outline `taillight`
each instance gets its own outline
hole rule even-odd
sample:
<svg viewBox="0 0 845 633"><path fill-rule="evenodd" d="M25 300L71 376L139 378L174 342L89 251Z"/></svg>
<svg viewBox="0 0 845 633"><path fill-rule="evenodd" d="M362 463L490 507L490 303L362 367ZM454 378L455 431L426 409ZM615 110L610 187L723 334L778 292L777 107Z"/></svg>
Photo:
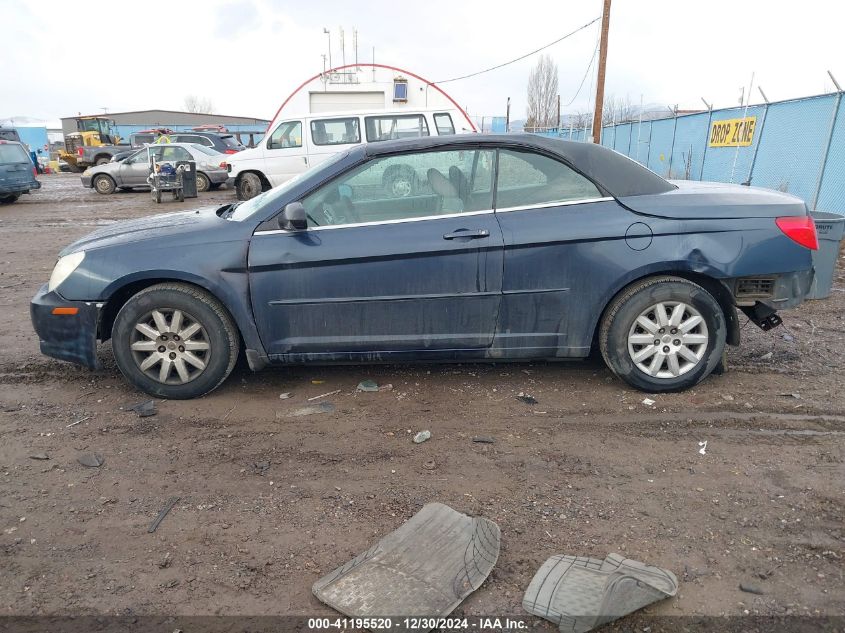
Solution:
<svg viewBox="0 0 845 633"><path fill-rule="evenodd" d="M782 217L776 218L776 223L780 230L788 237L800 245L812 250L818 250L818 241L814 220L809 216L795 216L791 217Z"/></svg>
<svg viewBox="0 0 845 633"><path fill-rule="evenodd" d="M33 166L33 175L37 178L38 173L37 168Z"/></svg>
<svg viewBox="0 0 845 633"><path fill-rule="evenodd" d="M238 151L239 150L231 149L227 149L223 152L226 154L236 154Z"/></svg>
<svg viewBox="0 0 845 633"><path fill-rule="evenodd" d="M83 152L83 147L79 147L78 149L77 147L77 154L81 157L83 156L84 150Z"/></svg>

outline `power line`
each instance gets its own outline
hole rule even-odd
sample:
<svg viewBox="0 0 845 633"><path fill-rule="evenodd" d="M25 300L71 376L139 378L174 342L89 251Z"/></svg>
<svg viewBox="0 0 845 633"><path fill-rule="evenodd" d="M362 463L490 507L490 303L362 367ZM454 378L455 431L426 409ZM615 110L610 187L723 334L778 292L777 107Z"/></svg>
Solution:
<svg viewBox="0 0 845 633"><path fill-rule="evenodd" d="M568 38L585 29L601 19L601 15L589 22L556 40L533 51L499 65L466 75L445 80L432 82L435 84L439 84L461 80L483 74L506 66L522 60L550 47Z"/></svg>
<svg viewBox="0 0 845 633"><path fill-rule="evenodd" d="M592 67L599 49L599 42L597 42L595 49L584 74L577 90L575 94L571 100L562 107L568 107L572 105L577 98Z"/></svg>

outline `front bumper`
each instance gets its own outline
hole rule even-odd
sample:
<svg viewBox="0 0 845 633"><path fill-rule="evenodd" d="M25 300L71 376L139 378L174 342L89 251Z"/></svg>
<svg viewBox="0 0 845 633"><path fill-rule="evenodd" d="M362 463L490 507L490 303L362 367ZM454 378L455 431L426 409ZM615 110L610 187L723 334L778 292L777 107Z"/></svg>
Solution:
<svg viewBox="0 0 845 633"><path fill-rule="evenodd" d="M92 176L88 175L82 175L81 178L82 185L87 188L91 188L92 186Z"/></svg>
<svg viewBox="0 0 845 633"><path fill-rule="evenodd" d="M45 283L32 299L30 306L31 321L39 339L41 352L50 357L75 363L94 369L101 368L96 354L97 342L97 332L100 307L94 303L78 301L67 301L55 292L48 291L48 287ZM76 314L54 314L54 308L76 308Z"/></svg>

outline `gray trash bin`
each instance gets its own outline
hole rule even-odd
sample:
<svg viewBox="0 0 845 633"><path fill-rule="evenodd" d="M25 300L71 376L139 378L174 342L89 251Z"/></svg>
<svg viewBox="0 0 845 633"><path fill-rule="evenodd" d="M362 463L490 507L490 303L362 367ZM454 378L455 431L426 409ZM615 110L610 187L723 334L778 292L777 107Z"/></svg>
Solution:
<svg viewBox="0 0 845 633"><path fill-rule="evenodd" d="M194 198L198 197L197 189L196 170L196 161L177 161L177 166L185 164L186 168L182 175L183 179L183 190L185 198Z"/></svg>
<svg viewBox="0 0 845 633"><path fill-rule="evenodd" d="M812 258L815 271L815 276L807 299L823 299L830 296L838 258L840 245L845 229L845 216L838 214L826 212L814 212L810 215L814 218L819 244L819 249L813 252Z"/></svg>

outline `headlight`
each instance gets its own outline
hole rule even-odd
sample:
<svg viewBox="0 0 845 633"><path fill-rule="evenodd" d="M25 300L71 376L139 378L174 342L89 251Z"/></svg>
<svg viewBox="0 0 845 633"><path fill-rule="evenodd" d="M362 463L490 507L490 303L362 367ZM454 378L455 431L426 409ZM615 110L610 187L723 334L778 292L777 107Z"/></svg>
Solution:
<svg viewBox="0 0 845 633"><path fill-rule="evenodd" d="M92 171L91 168L86 168L88 169L85 169L82 175L85 176L90 175L91 171Z"/></svg>
<svg viewBox="0 0 845 633"><path fill-rule="evenodd" d="M80 251L60 258L56 264L50 278L48 285L48 291L52 291L59 287L76 269L80 265L84 259L85 255L85 251Z"/></svg>

